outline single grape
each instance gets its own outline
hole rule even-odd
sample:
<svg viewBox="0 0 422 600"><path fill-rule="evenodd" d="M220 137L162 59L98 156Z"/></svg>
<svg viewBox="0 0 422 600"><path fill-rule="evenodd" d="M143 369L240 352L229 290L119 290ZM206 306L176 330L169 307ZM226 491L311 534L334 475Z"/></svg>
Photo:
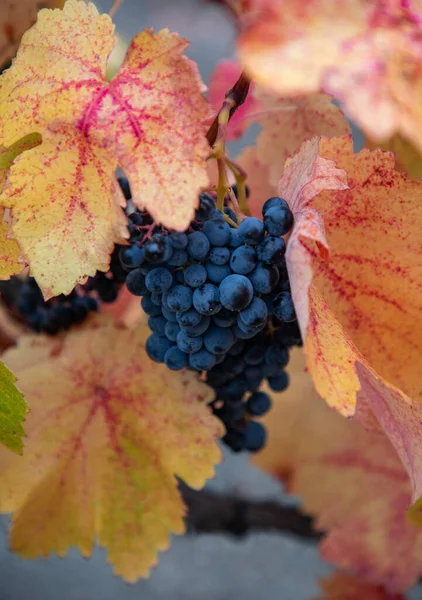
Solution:
<svg viewBox="0 0 422 600"><path fill-rule="evenodd" d="M226 264L220 266L213 263L208 260L205 265L208 280L217 285L221 283L226 277L232 273L230 266Z"/></svg>
<svg viewBox="0 0 422 600"><path fill-rule="evenodd" d="M251 244L257 244L263 240L265 234L264 225L262 221L255 217L246 217L240 224L238 230L239 234L246 243Z"/></svg>
<svg viewBox="0 0 422 600"><path fill-rule="evenodd" d="M171 272L167 269L163 267L158 267L153 269L147 274L145 282L147 287L150 292L161 293L168 291L172 284L173 278Z"/></svg>
<svg viewBox="0 0 422 600"><path fill-rule="evenodd" d="M296 320L296 315L292 298L291 293L287 291L283 291L274 298L273 303L274 314L280 321L285 322L290 322Z"/></svg>
<svg viewBox="0 0 422 600"><path fill-rule="evenodd" d="M193 260L202 261L206 258L210 249L210 243L206 235L200 231L196 231L189 234L188 239L187 251L189 255Z"/></svg>
<svg viewBox="0 0 422 600"><path fill-rule="evenodd" d="M163 316L169 321L175 323L177 322L177 313L176 313L172 311L168 308L166 298L164 302L163 303L164 293L162 299L162 304L161 308Z"/></svg>
<svg viewBox="0 0 422 600"><path fill-rule="evenodd" d="M151 300L154 305L162 307L162 294L154 292L154 293L151 294Z"/></svg>
<svg viewBox="0 0 422 600"><path fill-rule="evenodd" d="M225 214L235 223L237 223L237 217L236 213L229 207L227 205L224 209L224 214Z"/></svg>
<svg viewBox="0 0 422 600"><path fill-rule="evenodd" d="M193 288L199 287L205 283L207 278L207 272L204 266L197 264L193 264L189 266L184 270L184 279L187 285Z"/></svg>
<svg viewBox="0 0 422 600"><path fill-rule="evenodd" d="M244 360L247 365L254 366L261 364L264 360L263 349L261 346L255 345L251 345L253 346L248 347L246 351L244 352L243 357Z"/></svg>
<svg viewBox="0 0 422 600"><path fill-rule="evenodd" d="M220 301L220 294L219 290L215 285L207 283L195 290L193 296L193 304L196 310L203 315L213 315L220 311L222 307Z"/></svg>
<svg viewBox="0 0 422 600"><path fill-rule="evenodd" d="M266 432L264 426L260 423L253 421L249 421L246 426L244 433L245 437L244 442L245 449L251 452L256 452L260 450L265 446L266 438Z"/></svg>
<svg viewBox="0 0 422 600"><path fill-rule="evenodd" d="M173 252L171 256L167 261L167 265L174 267L180 267L184 265L188 260L189 259L187 251L183 249L173 249Z"/></svg>
<svg viewBox="0 0 422 600"><path fill-rule="evenodd" d="M211 369L216 363L216 356L204 348L199 349L201 350L192 353L189 358L190 366L195 369L201 371L207 371Z"/></svg>
<svg viewBox="0 0 422 600"><path fill-rule="evenodd" d="M238 229L232 228L230 230L230 235L228 245L231 248L236 248L244 244L244 242L242 238L239 234Z"/></svg>
<svg viewBox="0 0 422 600"><path fill-rule="evenodd" d="M287 365L289 360L289 354L288 349L284 346L277 344L276 345L272 345L267 348L265 352L265 362L268 364L275 365L283 367Z"/></svg>
<svg viewBox="0 0 422 600"><path fill-rule="evenodd" d="M150 316L148 319L148 325L152 332L155 333L160 336L164 336L165 334L165 328L167 321L164 316L160 315L161 316Z"/></svg>
<svg viewBox="0 0 422 600"><path fill-rule="evenodd" d="M268 316L268 311L267 307L265 303L262 299L258 297L254 297L252 301L246 308L239 312L239 317L242 322L249 328L253 328L255 327L260 328L261 326L266 324Z"/></svg>
<svg viewBox="0 0 422 600"><path fill-rule="evenodd" d="M256 267L257 263L257 256L256 252L254 248L250 246L241 245L233 251L232 255L230 259L230 266L233 272L239 274L245 275L249 273Z"/></svg>
<svg viewBox="0 0 422 600"><path fill-rule="evenodd" d="M202 318L200 322L195 326L191 327L186 327L182 326L181 329L185 331L191 337L195 337L203 335L203 334L208 328L210 324L211 320L209 316L202 316Z"/></svg>
<svg viewBox="0 0 422 600"><path fill-rule="evenodd" d="M174 370L180 370L188 366L188 355L184 352L180 350L177 346L173 346L168 349L164 357L164 362L169 369Z"/></svg>
<svg viewBox="0 0 422 600"><path fill-rule="evenodd" d="M200 350L203 344L203 340L202 336L190 337L186 331L181 330L177 336L177 344L180 350L184 352L189 354L193 352L196 352Z"/></svg>
<svg viewBox="0 0 422 600"><path fill-rule="evenodd" d="M147 239L144 245L144 252L145 260L152 264L157 264L165 262L170 258L173 252L173 248L171 245L168 237L161 234L154 234L151 238Z"/></svg>
<svg viewBox="0 0 422 600"><path fill-rule="evenodd" d="M213 316L212 319L215 324L221 327L230 327L237 322L237 315L236 313L225 308L223 308L220 312Z"/></svg>
<svg viewBox="0 0 422 600"><path fill-rule="evenodd" d="M266 213L270 208L276 207L277 208L289 208L289 206L287 202L283 199L279 197L272 197L267 200L264 204L262 208L262 214L264 218Z"/></svg>
<svg viewBox="0 0 422 600"><path fill-rule="evenodd" d="M273 291L277 285L279 280L279 273L277 267L274 265L265 265L259 262L257 266L248 276L252 283L255 293L260 294L267 294Z"/></svg>
<svg viewBox="0 0 422 600"><path fill-rule="evenodd" d="M278 265L283 263L286 247L284 239L281 237L277 237L269 235L264 238L264 239L256 248L258 259L262 262L268 265L273 264Z"/></svg>
<svg viewBox="0 0 422 600"><path fill-rule="evenodd" d="M135 244L130 245L132 246L122 248L120 254L120 258L122 265L130 269L138 267L144 262L144 248L140 247Z"/></svg>
<svg viewBox="0 0 422 600"><path fill-rule="evenodd" d="M142 297L141 302L141 306L145 313L149 315L150 316L160 316L162 313L162 307L160 306L156 306L152 301L150 296L146 295Z"/></svg>
<svg viewBox="0 0 422 600"><path fill-rule="evenodd" d="M142 296L149 292L145 282L145 276L142 272L140 268L136 268L127 275L126 281L126 285L129 292L133 295L138 296Z"/></svg>
<svg viewBox="0 0 422 600"><path fill-rule="evenodd" d="M208 329L204 335L204 344L207 350L214 354L218 354L225 353L229 350L234 343L235 339L232 332L229 328L222 328L217 325L213 324Z"/></svg>
<svg viewBox="0 0 422 600"><path fill-rule="evenodd" d="M264 218L264 225L266 230L270 235L277 236L281 236L287 234L290 230L293 224L293 214L289 207L276 207L274 206L266 211Z"/></svg>
<svg viewBox="0 0 422 600"><path fill-rule="evenodd" d="M175 312L182 312L188 310L192 305L192 290L188 287L180 285L175 285L169 290L167 298L167 305L169 309Z"/></svg>
<svg viewBox="0 0 422 600"><path fill-rule="evenodd" d="M182 328L191 328L197 326L202 319L202 315L197 311L193 308L192 308L184 312L176 314L177 321Z"/></svg>
<svg viewBox="0 0 422 600"><path fill-rule="evenodd" d="M214 264L219 266L224 265L229 261L230 257L230 250L226 247L213 247L210 253L209 257L209 261Z"/></svg>
<svg viewBox="0 0 422 600"><path fill-rule="evenodd" d="M256 416L260 416L268 412L271 406L271 400L268 394L264 392L255 392L248 398L246 406L247 410L251 415Z"/></svg>
<svg viewBox="0 0 422 600"><path fill-rule="evenodd" d="M172 342L164 336L160 336L154 333L152 333L148 338L146 342L146 351L148 355L153 361L163 363L165 354L169 348L173 346Z"/></svg>
<svg viewBox="0 0 422 600"><path fill-rule="evenodd" d="M213 219L206 221L203 227L203 232L213 246L226 246L229 240L230 236L230 226L224 221L214 218Z"/></svg>
<svg viewBox="0 0 422 600"><path fill-rule="evenodd" d="M188 238L186 234L187 233L179 232L172 232L169 237L169 241L173 248L176 249L185 249L187 246L188 242Z"/></svg>
<svg viewBox="0 0 422 600"><path fill-rule="evenodd" d="M165 334L168 339L173 342L177 342L177 336L181 329L179 324L175 322L167 321L166 325L165 326Z"/></svg>
<svg viewBox="0 0 422 600"><path fill-rule="evenodd" d="M195 214L195 220L201 222L205 221L210 218L215 208L215 201L213 197L205 193L201 193L199 196L199 207Z"/></svg>
<svg viewBox="0 0 422 600"><path fill-rule="evenodd" d="M289 377L287 373L288 372L283 371L280 375L273 377L268 377L268 381L270 388L274 391L281 392L288 388L289 382Z"/></svg>
<svg viewBox="0 0 422 600"><path fill-rule="evenodd" d="M245 276L237 274L233 274L226 277L220 284L220 294L221 304L226 308L230 310L241 310L247 306L251 302L253 295L253 288L251 282Z"/></svg>

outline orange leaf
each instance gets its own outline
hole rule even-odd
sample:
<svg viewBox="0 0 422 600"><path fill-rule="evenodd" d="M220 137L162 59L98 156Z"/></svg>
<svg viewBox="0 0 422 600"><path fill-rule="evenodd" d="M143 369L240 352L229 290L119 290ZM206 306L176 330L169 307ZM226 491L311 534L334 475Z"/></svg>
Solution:
<svg viewBox="0 0 422 600"><path fill-rule="evenodd" d="M68 0L63 10L44 10L39 13L37 24L25 34L13 66L0 78L0 120L6 145L30 131L37 130L43 135L43 148L27 153L11 170L11 184L6 186L0 200L1 205L11 207L14 220L13 232L46 298L67 292L97 270L107 270L111 246L127 237L121 205L124 199L118 191L114 171L119 165L128 177L135 205L150 211L155 220L175 229L184 229L193 217L199 189L208 183L207 167L204 159L208 151L204 122L209 113L196 65L182 55L188 44L176 34L163 30L154 35L149 29L134 37L121 69L109 83L106 79L107 59L115 42L111 20L107 15L100 16L93 4L75 0ZM40 196L35 187L45 180L47 192ZM46 256L50 263L45 267Z"/></svg>
<svg viewBox="0 0 422 600"><path fill-rule="evenodd" d="M217 65L211 75L209 83L208 98L216 113L220 110L221 106L226 94L235 84L241 73L241 67L236 61L230 60L222 60ZM245 132L251 123L252 119L256 120L256 113L261 109L261 103L254 96L253 92L255 87L253 82L251 82L248 95L245 101L236 111L230 120L227 130L226 138L228 141L237 139Z"/></svg>
<svg viewBox="0 0 422 600"><path fill-rule="evenodd" d="M176 374L150 361L144 351L145 328L123 329L104 319L98 319L54 342L45 338L22 338L19 347L5 353L5 362L16 369L20 385L32 409L26 423L28 436L24 456L15 461L0 450L0 511L14 513L10 542L12 550L28 558L54 551L62 556L75 544L85 557L89 556L96 541L106 548L115 573L132 582L147 575L150 567L155 564L157 551L168 548L170 533L183 533L185 508L177 488L176 475L195 488L200 488L213 473L213 466L221 457L215 438L221 433L219 424L204 404L209 401L210 389L191 372Z"/></svg>
<svg viewBox="0 0 422 600"><path fill-rule="evenodd" d="M409 588L422 573L422 532L407 521L406 511L411 495L411 487L406 473L393 447L386 436L377 432L368 432L357 422L344 419L325 405L316 394L311 378L305 371L305 358L301 349L291 352L290 385L287 391L281 394L273 394L273 409L264 422L268 432L268 446L254 458L254 462L286 482L289 492L300 497L305 513L317 516L316 527L328 532L320 547L323 558L346 570L351 570L364 579L385 586L390 593L399 592ZM350 598L370 598L371 587L340 575L326 588L327 598L348 598L347 589L362 589L362 596L350 595ZM389 596L374 595L375 599ZM343 595L339 592L344 584Z"/></svg>
<svg viewBox="0 0 422 600"><path fill-rule="evenodd" d="M315 600L356 600L363 597L366 600L405 600L404 596L400 594L390 594L381 587L372 585L348 574L337 572L331 576L324 579L319 582L324 593Z"/></svg>
<svg viewBox="0 0 422 600"><path fill-rule="evenodd" d="M395 166L396 170L406 173L410 179L419 181L422 180L422 156L412 144L399 135L396 135L382 143L378 143L365 138L364 146L372 150L379 148L383 150L393 152L395 156Z"/></svg>
<svg viewBox="0 0 422 600"><path fill-rule="evenodd" d="M370 0L309 0L305 3L292 0L281 2L274 0L249 0L238 7L241 31L238 43L240 60L256 83L284 95L288 95L324 91L334 95L342 104L349 116L376 140L386 139L399 131L422 149L422 114L419 100L422 90L422 44L420 12L418 6L400 6L398 2L374 2Z"/></svg>
<svg viewBox="0 0 422 600"><path fill-rule="evenodd" d="M348 173L349 189L332 192L324 191L316 196L313 192L316 183L311 170L305 177L296 156L286 169L280 184L280 193L290 202L296 218L286 255L295 305L305 345L308 367L320 395L345 415L357 414L368 427L384 430L396 449L411 478L414 502L422 493L422 445L420 441L422 414L420 384L422 332L422 247L419 234L421 218L422 187L420 183L408 181L405 175L394 171L393 157L390 153L362 151L354 156L350 137L323 141L319 149L324 159L336 160L336 164ZM298 178L306 193L297 195Z"/></svg>

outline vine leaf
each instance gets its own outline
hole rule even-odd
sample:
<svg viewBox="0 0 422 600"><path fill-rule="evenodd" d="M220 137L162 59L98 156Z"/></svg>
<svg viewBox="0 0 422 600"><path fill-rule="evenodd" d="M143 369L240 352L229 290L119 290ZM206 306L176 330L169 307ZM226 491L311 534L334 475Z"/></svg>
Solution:
<svg viewBox="0 0 422 600"><path fill-rule="evenodd" d="M365 0L361 2L328 0L309 0L304 7L293 0L287 2L252 0L245 2L237 3L240 31L238 46L240 61L254 81L283 95L317 92L322 89L336 97L351 118L374 140L383 140L399 132L422 150L422 116L419 99L422 91L421 65L421 32L420 11L416 3L407 3L401 8L397 2L378 3Z"/></svg>
<svg viewBox="0 0 422 600"><path fill-rule="evenodd" d="M286 482L288 491L302 499L304 512L316 517L315 528L328 532L320 545L321 556L341 569L354 572L357 576L387 589L384 595L374 593L374 598L389 598L389 594L399 593L410 587L422 575L422 532L410 524L406 515L412 492L407 473L389 439L381 433L366 430L355 420L346 420L321 401L306 370L303 350L292 351L289 369L290 385L287 391L273 395L273 409L263 420L268 432L268 444L254 459L254 463ZM323 586L329 598L344 598L349 596L339 592L349 576L338 574ZM363 592L350 597L372 598L369 585L351 579L342 592L354 585Z"/></svg>
<svg viewBox="0 0 422 600"><path fill-rule="evenodd" d="M239 78L242 70L238 62L233 60L222 60L216 66L211 75L209 83L208 98L215 111L215 116L220 109L226 94L233 86ZM244 103L236 109L229 122L226 134L226 140L230 141L238 139L248 128L251 123L258 118L256 114L261 108L261 104L253 93L255 85L252 81L249 87L249 92Z"/></svg>
<svg viewBox="0 0 422 600"><path fill-rule="evenodd" d="M412 500L416 501L422 494L422 448L420 435L422 424L420 377L422 365L422 247L419 233L421 222L422 184L408 180L406 175L394 171L394 158L391 153L364 150L353 155L352 140L348 136L319 142L320 156L310 150L317 142L306 142L298 154L287 164L278 191L290 204L295 217L295 224L288 243L286 257L293 296L309 368L318 393L345 416L357 416L368 427L386 432L402 460L412 482ZM319 193L318 161L334 162L347 173L349 187Z"/></svg>
<svg viewBox="0 0 422 600"><path fill-rule="evenodd" d="M422 154L409 142L398 134L381 143L375 142L367 138L364 140L364 146L372 150L379 148L385 151L390 151L394 153L395 159L395 166L396 170L406 173L410 179L418 181L422 180Z"/></svg>
<svg viewBox="0 0 422 600"><path fill-rule="evenodd" d="M112 319L98 319L58 340L35 337L20 338L20 346L5 353L4 362L16 369L21 387L32 407L27 422L28 439L23 457L18 461L0 453L0 511L14 513L10 540L11 548L22 557L29 558L55 551L62 556L75 544L84 556L89 556L96 541L106 548L115 572L129 582L145 577L156 561L157 551L168 548L170 533L183 533L185 508L177 487L176 476L192 487L200 488L213 473L213 465L221 459L216 439L221 433L219 424L206 405L210 398L210 389L191 372L176 374L150 361L144 350L145 326L129 330L116 326Z"/></svg>
<svg viewBox="0 0 422 600"><path fill-rule="evenodd" d="M15 161L0 200L0 204L12 210L12 231L46 299L69 291L99 270L107 271L112 244L122 242L128 235L123 210L124 200L115 177L115 169L119 165L128 177L135 205L150 212L156 221L174 229L185 229L193 217L199 189L208 183L206 156L209 150L205 136L205 121L211 111L201 94L202 84L195 64L182 55L187 46L186 41L165 29L153 35L151 30L144 31L133 39L121 68L110 82L106 78L107 61L115 42L112 23L108 15L100 16L93 4L75 0L67 0L63 10L41 10L35 25L25 34L13 65L0 78L0 124L6 146L35 129L44 137L42 146L26 153Z"/></svg>
<svg viewBox="0 0 422 600"><path fill-rule="evenodd" d="M365 600L405 600L405 596L401 594L390 594L381 586L372 584L359 579L352 575L340 572L335 572L330 576L320 580L319 584L324 594L319 596L314 600L353 600L357 598L365 598Z"/></svg>
<svg viewBox="0 0 422 600"><path fill-rule="evenodd" d="M16 240L7 237L8 225L4 218L4 208L0 208L0 280L8 279L12 276L17 274L22 270L23 266L18 260L20 255L20 250ZM0 191L6 180L7 173L16 157L20 154L35 147L41 143L41 136L37 133L32 133L20 139L8 148L4 147L0 147Z"/></svg>
<svg viewBox="0 0 422 600"><path fill-rule="evenodd" d="M23 447L22 438L25 434L22 425L28 408L22 394L15 385L16 379L12 372L2 363L0 363L0 443L16 453L21 454ZM5 451L0 448L0 452Z"/></svg>
<svg viewBox="0 0 422 600"><path fill-rule="evenodd" d="M32 26L36 19L38 9L42 7L47 7L51 8L63 6L65 0L2 0L0 7L0 66L3 66L14 56L19 44L22 35L28 28Z"/></svg>

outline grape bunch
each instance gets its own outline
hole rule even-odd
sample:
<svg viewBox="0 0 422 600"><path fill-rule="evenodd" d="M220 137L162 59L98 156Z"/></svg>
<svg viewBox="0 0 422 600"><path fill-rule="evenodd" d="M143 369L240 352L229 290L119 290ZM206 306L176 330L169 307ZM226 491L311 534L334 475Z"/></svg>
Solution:
<svg viewBox="0 0 422 600"><path fill-rule="evenodd" d="M129 217L131 225L130 245L120 249L121 265L127 271L126 286L131 293L142 298L141 305L148 318L148 324L152 332L146 343L146 350L152 360L165 364L171 371L187 368L206 373L206 382L215 390L216 398L212 404L213 411L224 423L227 431L224 441L234 450L259 450L265 442L265 429L253 418L266 413L270 406L268 394L257 391L264 380L276 391L283 391L288 386L288 376L284 369L289 359L288 348L301 343L294 310L285 260L285 243L283 236L289 232L293 224L293 216L286 201L278 197L269 198L263 206L263 220L249 216L240 221L232 209L226 205L223 213L217 209L213 195L203 193L194 219L185 232L172 232L154 224L149 213L133 212Z"/></svg>
<svg viewBox="0 0 422 600"><path fill-rule="evenodd" d="M44 300L41 292L35 280L31 276L21 285L16 303L16 309L20 317L24 319L30 328L39 333L43 332L50 335L56 335L59 331L68 329L73 324L81 323L91 311L97 311L98 307L97 301L92 297L78 293L75 289L67 296L61 295L46 302Z"/></svg>

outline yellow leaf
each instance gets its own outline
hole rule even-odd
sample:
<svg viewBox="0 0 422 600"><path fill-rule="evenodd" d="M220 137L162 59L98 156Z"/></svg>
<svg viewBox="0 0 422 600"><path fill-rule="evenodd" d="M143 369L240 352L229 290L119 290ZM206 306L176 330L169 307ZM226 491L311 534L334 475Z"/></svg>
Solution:
<svg viewBox="0 0 422 600"><path fill-rule="evenodd" d="M28 408L22 394L15 386L16 379L9 369L2 363L0 363L0 443L17 453L22 453L23 444L21 438L25 435L22 427L22 423L27 412Z"/></svg>
<svg viewBox="0 0 422 600"><path fill-rule="evenodd" d="M115 215L123 201L113 174L116 167L120 166L129 179L134 203L140 208L147 209L156 221L176 229L185 229L193 217L200 189L208 184L206 156L209 152L204 123L210 109L201 94L202 86L196 66L182 54L188 45L184 39L163 29L155 35L148 29L135 37L128 50L124 63L111 82L106 79L107 59L115 43L112 22L107 15L100 16L93 4L75 0L67 0L63 10L43 10L39 14L37 23L25 34L13 66L0 78L0 124L6 145L34 130L40 132L47 148L31 153L11 168L11 181L26 180L19 188L6 186L0 199L0 205L11 207L15 225L12 230L46 298L67 291L98 269L107 270L106 253L127 236L122 217L117 224ZM50 256L56 254L70 261L45 270L41 261L40 244L45 247L44 237L48 238ZM104 212L109 211L113 200L117 206L112 211L115 226L97 220L98 204L104 202ZM81 236L79 219L73 220L75 207L82 207L85 213L85 228L90 228L91 236ZM62 216L69 211L66 230L58 234L52 231L58 211ZM43 177L47 183L43 197L36 193L29 208L27 199L34 196L33 178L40 182ZM92 250L92 236L101 253ZM53 203L62 206L51 211ZM79 235L78 246L73 242ZM80 172L75 169L79 160ZM48 173L54 168L56 175Z"/></svg>
<svg viewBox="0 0 422 600"><path fill-rule="evenodd" d="M0 511L14 513L10 542L13 550L23 557L45 556L53 550L62 556L75 544L84 556L89 556L96 541L107 549L109 559L118 575L131 582L148 575L149 568L156 563L157 551L168 548L170 533L183 533L185 508L177 488L176 476L198 489L213 472L213 465L221 459L216 439L221 433L219 424L206 405L210 399L210 389L192 372L175 373L149 360L144 349L145 330L141 327L129 330L120 328L107 319L94 319L88 326L70 333L56 345L44 337L45 350L35 352L32 339L22 341L22 345L6 353L5 362L17 367L20 386L32 407L27 423L28 441L21 462L0 454Z"/></svg>

